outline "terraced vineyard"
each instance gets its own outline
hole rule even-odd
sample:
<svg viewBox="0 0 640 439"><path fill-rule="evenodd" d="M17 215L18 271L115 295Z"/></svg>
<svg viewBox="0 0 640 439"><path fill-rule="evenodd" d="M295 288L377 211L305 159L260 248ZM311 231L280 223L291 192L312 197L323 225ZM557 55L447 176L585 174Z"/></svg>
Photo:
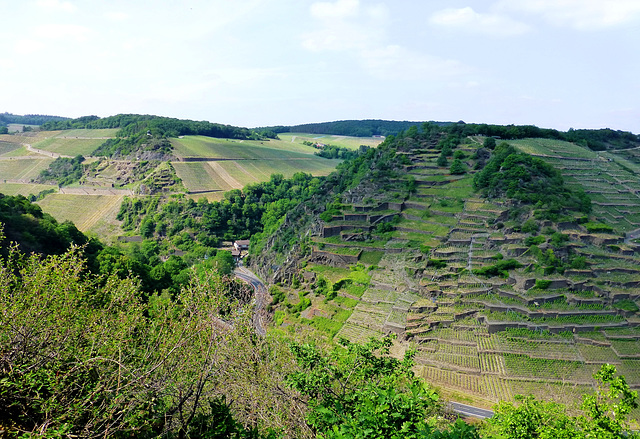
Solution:
<svg viewBox="0 0 640 439"><path fill-rule="evenodd" d="M512 399L515 393L531 393L547 399L575 398L593 385L592 375L603 363L614 363L634 388L640 389L640 317L637 310L640 299L640 248L622 233L640 228L640 199L636 192L636 178L614 159L566 142L534 139L510 142L515 146L558 167L572 187L581 187L594 198L593 212L587 223L569 219L559 222L539 221L534 230L522 231L522 224L509 219L514 205L503 199L487 200L476 195L472 187L474 159L464 160L469 172L459 177L436 165L438 150L409 151L406 174L414 177L416 190L406 199L359 196L355 190L341 200L341 213L322 225L322 231L313 237L312 263L346 267L359 262L369 266L371 282L338 335L360 341L371 335L393 332L399 335L400 344L417 347L418 373L453 394L461 392L485 403ZM548 273L541 263L548 249L577 263ZM480 275L510 260L516 261L503 275ZM344 249L364 250L357 259L345 257ZM474 157L475 147L470 144L459 147L468 157ZM367 255L377 252L374 262Z"/></svg>
<svg viewBox="0 0 640 439"><path fill-rule="evenodd" d="M559 169L570 184L576 187L581 187L591 196L595 217L621 231L629 232L640 228L640 183L636 176L640 169L637 164L625 159L622 155L605 152L595 152L575 144L547 139L526 139L508 142L518 148L533 155L539 156ZM628 151L623 155L630 155Z"/></svg>

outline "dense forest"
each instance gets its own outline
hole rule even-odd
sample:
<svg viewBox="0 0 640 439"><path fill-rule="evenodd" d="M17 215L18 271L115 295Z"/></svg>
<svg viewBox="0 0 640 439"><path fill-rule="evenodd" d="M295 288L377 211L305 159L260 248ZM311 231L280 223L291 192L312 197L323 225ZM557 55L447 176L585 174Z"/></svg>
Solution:
<svg viewBox="0 0 640 439"><path fill-rule="evenodd" d="M404 130L409 129L411 126L420 125L424 122L397 121L379 120L344 120L340 121L304 124L291 126L279 126L260 128L261 129L277 133L292 132L296 133L327 134L362 137L381 136L395 135ZM450 122L435 122L441 126L447 126Z"/></svg>

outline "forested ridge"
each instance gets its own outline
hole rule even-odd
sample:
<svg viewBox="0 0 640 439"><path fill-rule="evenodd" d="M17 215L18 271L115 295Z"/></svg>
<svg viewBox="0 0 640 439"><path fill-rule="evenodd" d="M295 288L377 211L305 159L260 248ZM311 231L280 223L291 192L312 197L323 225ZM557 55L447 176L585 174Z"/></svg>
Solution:
<svg viewBox="0 0 640 439"><path fill-rule="evenodd" d="M6 112L0 114L0 125L15 124L38 125L42 125L48 122L56 122L66 120L69 118L59 116L43 115L32 114L22 115L18 115Z"/></svg>
<svg viewBox="0 0 640 439"><path fill-rule="evenodd" d="M412 127L430 124L440 127L441 131L460 137L475 135L489 136L504 139L545 138L564 140L581 144L593 150L622 149L640 146L640 137L630 132L608 129L571 129L565 132L554 129L539 128L533 125L502 125L479 123L449 122L419 122L376 120L345 120L332 122L314 123L290 126L281 126L267 127L262 129L275 132L294 132L317 134L327 134L363 137L397 135Z"/></svg>

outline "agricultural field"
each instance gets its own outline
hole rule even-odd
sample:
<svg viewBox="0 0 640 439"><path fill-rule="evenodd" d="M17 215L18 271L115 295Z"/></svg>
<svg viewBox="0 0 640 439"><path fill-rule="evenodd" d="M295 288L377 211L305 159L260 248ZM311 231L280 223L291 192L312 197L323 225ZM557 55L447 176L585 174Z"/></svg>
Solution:
<svg viewBox="0 0 640 439"><path fill-rule="evenodd" d="M75 157L73 156L81 155L87 157L91 155L105 140L99 139L76 138L64 137L52 137L32 144L31 147L65 156Z"/></svg>
<svg viewBox="0 0 640 439"><path fill-rule="evenodd" d="M4 141L0 141L0 157L3 157L16 150L22 147L18 144Z"/></svg>
<svg viewBox="0 0 640 439"><path fill-rule="evenodd" d="M331 160L315 156L315 149L304 145L277 140L265 141L245 141L226 139L216 139L199 136L187 136L172 141L177 155L185 160L172 163L191 197L198 198L203 195L210 200L220 200L230 189L240 189L249 184L270 180L271 174L281 174L286 178L293 176L297 171L319 176L329 175L341 160Z"/></svg>
<svg viewBox="0 0 640 439"><path fill-rule="evenodd" d="M27 196L31 194L36 195L42 191L52 189L57 190L56 186L37 184L31 184L9 183L0 183L0 193L3 194L12 196L19 195Z"/></svg>
<svg viewBox="0 0 640 439"><path fill-rule="evenodd" d="M67 130L56 132L58 133L55 137L59 138L78 139L100 139L104 140L115 137L119 129L116 128L112 129L77 129Z"/></svg>
<svg viewBox="0 0 640 439"><path fill-rule="evenodd" d="M276 159L281 160L298 158L314 158L313 154L316 150L311 147L300 144L287 142L279 140L259 141L228 139L220 139L202 136L185 136L178 139L171 139L175 154L179 157L186 158L239 159L251 159L255 160Z"/></svg>
<svg viewBox="0 0 640 439"><path fill-rule="evenodd" d="M30 180L35 179L40 173L42 171L48 168L49 164L53 162L53 159L49 158L14 158L10 159L0 160L0 182L19 182L16 180L20 180L20 183L30 183Z"/></svg>
<svg viewBox="0 0 640 439"><path fill-rule="evenodd" d="M114 230L119 227L119 223L115 218L120 208L124 195L86 195L64 194L52 194L47 196L42 200L37 203L46 212L50 214L60 222L68 220L74 223L78 229L84 232L90 232L95 233L99 236L104 237L113 235Z"/></svg>
<svg viewBox="0 0 640 439"><path fill-rule="evenodd" d="M572 143L548 139L522 139L508 142L517 148L527 153L539 156L560 170L570 186L582 188L592 199L594 215L597 219L613 226L618 230L625 232L630 232L640 228L640 184L636 177L640 170L640 166L632 160L626 159L633 154L627 151L613 152L596 152Z"/></svg>
<svg viewBox="0 0 640 439"><path fill-rule="evenodd" d="M329 135L316 135L301 133L279 133L277 137L286 142L302 144L303 142L322 143L350 149L354 150L358 149L360 145L365 145L371 147L376 147L385 139L378 137L358 137Z"/></svg>

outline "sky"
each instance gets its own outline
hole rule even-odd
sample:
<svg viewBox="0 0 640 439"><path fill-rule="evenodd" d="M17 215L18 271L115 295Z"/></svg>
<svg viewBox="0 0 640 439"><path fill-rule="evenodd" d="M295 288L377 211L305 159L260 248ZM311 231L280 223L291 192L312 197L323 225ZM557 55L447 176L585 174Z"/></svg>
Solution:
<svg viewBox="0 0 640 439"><path fill-rule="evenodd" d="M430 120L504 124L531 124L547 128L609 128L640 133L640 0L337 0L333 1L287 0L0 0L0 42L0 112L58 115L72 117L126 113L151 114L249 127L297 124L348 119Z"/></svg>

